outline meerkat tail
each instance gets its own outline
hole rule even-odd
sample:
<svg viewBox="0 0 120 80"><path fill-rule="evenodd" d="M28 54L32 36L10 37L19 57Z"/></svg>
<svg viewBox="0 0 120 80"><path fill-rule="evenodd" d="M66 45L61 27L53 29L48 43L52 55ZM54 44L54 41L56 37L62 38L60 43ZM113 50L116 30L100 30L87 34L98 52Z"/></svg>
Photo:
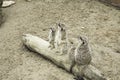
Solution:
<svg viewBox="0 0 120 80"><path fill-rule="evenodd" d="M74 61L70 67L70 73L74 72L73 71L73 69L76 64Z"/></svg>

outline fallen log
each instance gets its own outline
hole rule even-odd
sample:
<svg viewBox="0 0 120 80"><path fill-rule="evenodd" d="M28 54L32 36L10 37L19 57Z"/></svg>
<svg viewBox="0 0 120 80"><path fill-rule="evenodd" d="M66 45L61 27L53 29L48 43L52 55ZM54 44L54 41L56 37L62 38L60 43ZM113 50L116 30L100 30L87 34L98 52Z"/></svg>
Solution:
<svg viewBox="0 0 120 80"><path fill-rule="evenodd" d="M69 59L67 54L61 55L60 56L58 52L57 54L55 49L52 49L52 51L49 47L50 44L48 44L50 43L36 36L31 35L29 34L25 34L24 36L23 34L22 42L23 40L23 44L27 46L28 49L29 47L29 49L38 53L45 58L51 61L59 67L63 68L64 69L69 72L70 72L70 69L71 63ZM90 65L86 67L83 72L84 72L83 74L86 79L91 80L107 80L107 79L98 69L97 70L94 66ZM76 66L73 68L73 74L75 74L79 75L80 70L79 72Z"/></svg>
<svg viewBox="0 0 120 80"><path fill-rule="evenodd" d="M2 8L5 8L15 4L15 1L10 0L8 1L3 1Z"/></svg>

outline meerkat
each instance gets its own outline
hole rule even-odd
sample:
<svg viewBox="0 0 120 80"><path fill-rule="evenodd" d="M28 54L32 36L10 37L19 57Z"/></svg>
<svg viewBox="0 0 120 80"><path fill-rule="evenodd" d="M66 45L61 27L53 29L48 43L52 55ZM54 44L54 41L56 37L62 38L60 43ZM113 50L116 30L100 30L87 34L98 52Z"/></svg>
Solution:
<svg viewBox="0 0 120 80"><path fill-rule="evenodd" d="M65 27L65 25L60 23L58 25L58 30L56 34L56 40L55 38L56 41L55 42L58 50L59 47L60 51L61 54L67 53L68 48L67 50L68 47L66 46L68 45L67 38L67 33Z"/></svg>
<svg viewBox="0 0 120 80"><path fill-rule="evenodd" d="M83 42L77 45L79 46L76 47L75 54L75 61L80 65L85 65L90 63L92 59L91 57L90 48L89 48L87 39L84 37L84 38L80 36L79 39L79 40Z"/></svg>
<svg viewBox="0 0 120 80"><path fill-rule="evenodd" d="M88 42L86 38L85 37L81 37L80 35L79 39L79 43L75 50L75 63L77 64L78 68L80 71L80 75L83 76L83 69L88 65L89 65L92 59L90 51L88 44ZM83 43L80 42L81 40L82 42ZM81 66L81 70L80 67L79 66Z"/></svg>
<svg viewBox="0 0 120 80"><path fill-rule="evenodd" d="M59 25L61 28L61 40L60 44L61 48L61 52L62 54L66 54L68 50L68 43L67 32L65 28L65 25L63 24L59 24Z"/></svg>
<svg viewBox="0 0 120 80"><path fill-rule="evenodd" d="M54 28L50 28L48 39L49 39L49 44L50 42L49 48L53 49L54 47L55 49L54 41L55 43L55 32L56 32Z"/></svg>

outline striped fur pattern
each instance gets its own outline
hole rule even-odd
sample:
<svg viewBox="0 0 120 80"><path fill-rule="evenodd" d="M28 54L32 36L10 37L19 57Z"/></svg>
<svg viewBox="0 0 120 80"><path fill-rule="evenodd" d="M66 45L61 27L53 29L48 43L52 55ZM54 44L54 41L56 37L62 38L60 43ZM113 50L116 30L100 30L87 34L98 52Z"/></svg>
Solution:
<svg viewBox="0 0 120 80"><path fill-rule="evenodd" d="M90 50L89 48L87 39L84 37L85 38L81 37L78 39L82 41L82 44L78 44L78 45L75 51L75 62L79 65L86 65L90 63L92 59L91 57Z"/></svg>

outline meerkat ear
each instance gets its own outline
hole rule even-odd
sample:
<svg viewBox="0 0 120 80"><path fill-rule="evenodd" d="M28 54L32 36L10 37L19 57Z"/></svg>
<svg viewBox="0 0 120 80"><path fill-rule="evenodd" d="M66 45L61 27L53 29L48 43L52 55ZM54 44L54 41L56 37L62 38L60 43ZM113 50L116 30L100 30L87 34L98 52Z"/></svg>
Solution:
<svg viewBox="0 0 120 80"><path fill-rule="evenodd" d="M88 42L88 37L86 36L82 36L78 38L83 42Z"/></svg>

